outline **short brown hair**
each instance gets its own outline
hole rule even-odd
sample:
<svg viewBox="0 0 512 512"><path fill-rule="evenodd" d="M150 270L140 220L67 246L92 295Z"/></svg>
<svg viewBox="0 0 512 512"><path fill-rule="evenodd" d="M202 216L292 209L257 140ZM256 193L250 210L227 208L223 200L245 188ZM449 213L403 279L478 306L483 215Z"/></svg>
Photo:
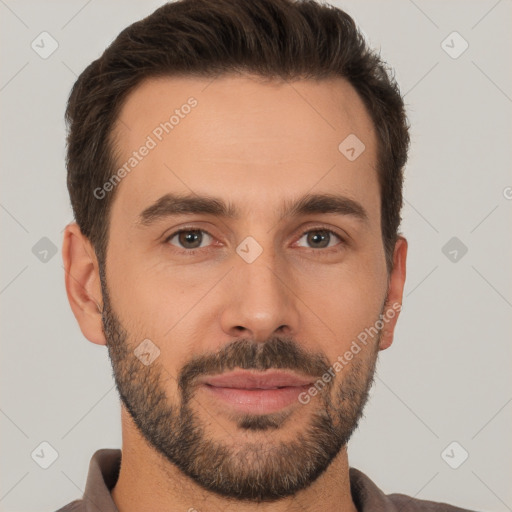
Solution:
<svg viewBox="0 0 512 512"><path fill-rule="evenodd" d="M374 123L378 140L378 158L377 167L382 204L381 211L382 235L388 272L393 268L393 253L401 219L403 171L409 145L408 125L402 98L394 78L380 56L371 50L350 16L338 8L310 0L180 0L165 4L150 15L124 29L98 59L91 63L78 78L71 91L66 111L67 133L67 185L76 222L94 247L100 266L105 263L109 231L109 216L116 189L102 199L97 199L92 192L110 179L116 168L112 137L113 127L127 94L144 80L151 77L181 75L212 77L230 73L247 73L286 80L343 77L354 87L363 101Z"/></svg>

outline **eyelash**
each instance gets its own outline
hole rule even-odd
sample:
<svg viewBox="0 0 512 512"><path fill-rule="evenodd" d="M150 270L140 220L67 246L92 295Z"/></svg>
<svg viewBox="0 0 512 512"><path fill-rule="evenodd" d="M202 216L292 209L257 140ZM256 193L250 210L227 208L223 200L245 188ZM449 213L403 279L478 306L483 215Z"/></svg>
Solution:
<svg viewBox="0 0 512 512"><path fill-rule="evenodd" d="M313 252L320 252L329 254L338 250L337 247L340 245L346 245L346 240L336 232L323 226L316 226L303 232L298 239L299 240L305 235L311 232L322 231L333 235L339 239L340 243L332 247L323 249L314 249L310 248L309 250ZM189 227L190 228L185 227L174 232L164 239L164 244L168 244L171 239L183 232L199 232L206 233L209 237L216 238L206 230L202 229ZM210 248L205 248L187 249L179 250L175 245L174 247L180 255L194 256L200 251L206 251L213 250Z"/></svg>

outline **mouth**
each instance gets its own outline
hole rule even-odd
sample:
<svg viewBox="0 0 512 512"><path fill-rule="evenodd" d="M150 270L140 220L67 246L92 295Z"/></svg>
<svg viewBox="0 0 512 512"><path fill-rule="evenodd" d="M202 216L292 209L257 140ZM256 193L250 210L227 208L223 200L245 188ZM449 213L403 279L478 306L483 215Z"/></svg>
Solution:
<svg viewBox="0 0 512 512"><path fill-rule="evenodd" d="M299 404L298 396L312 385L313 379L288 372L280 371L273 371L259 372L244 370L238 370L224 374L205 377L200 380L201 388L212 397L220 401L223 405L240 412L256 414L266 414L278 411L293 404Z"/></svg>

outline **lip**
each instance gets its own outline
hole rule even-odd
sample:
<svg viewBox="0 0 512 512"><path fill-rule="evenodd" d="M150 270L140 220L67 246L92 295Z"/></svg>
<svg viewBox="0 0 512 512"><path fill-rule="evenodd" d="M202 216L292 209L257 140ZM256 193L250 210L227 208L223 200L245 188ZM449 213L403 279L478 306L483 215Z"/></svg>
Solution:
<svg viewBox="0 0 512 512"><path fill-rule="evenodd" d="M313 380L311 377L305 377L288 372L274 370L262 372L258 372L246 370L238 370L218 375L208 376L201 379L201 383L216 387L246 389L270 389L284 387L299 387L312 384Z"/></svg>
<svg viewBox="0 0 512 512"><path fill-rule="evenodd" d="M308 378L282 371L276 371L258 372L243 370L214 376L210 376L200 379L201 388L210 396L218 400L224 405L239 412L257 414L267 414L278 411L293 404L299 405L299 395L308 389L313 382L312 378Z"/></svg>

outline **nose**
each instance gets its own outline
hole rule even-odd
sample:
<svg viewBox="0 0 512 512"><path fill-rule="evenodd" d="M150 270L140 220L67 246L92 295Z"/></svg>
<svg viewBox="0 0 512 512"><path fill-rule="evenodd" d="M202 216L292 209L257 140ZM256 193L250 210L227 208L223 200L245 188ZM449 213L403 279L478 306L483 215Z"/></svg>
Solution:
<svg viewBox="0 0 512 512"><path fill-rule="evenodd" d="M293 285L289 271L285 270L282 265L276 264L275 257L265 251L251 264L241 259L236 262L227 288L225 304L221 314L221 323L223 331L234 337L248 337L257 342L264 342L274 335L296 336L299 329L299 312L298 307L300 302L293 290Z"/></svg>

